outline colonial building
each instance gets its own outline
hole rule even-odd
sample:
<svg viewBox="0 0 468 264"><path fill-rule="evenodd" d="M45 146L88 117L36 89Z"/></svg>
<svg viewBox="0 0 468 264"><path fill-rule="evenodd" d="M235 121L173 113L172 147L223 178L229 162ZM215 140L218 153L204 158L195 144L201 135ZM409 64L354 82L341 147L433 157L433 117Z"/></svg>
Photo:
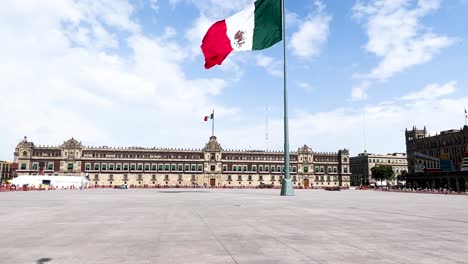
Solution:
<svg viewBox="0 0 468 264"><path fill-rule="evenodd" d="M12 178L13 174L13 168L14 166L12 162L0 161L0 182L3 182Z"/></svg>
<svg viewBox="0 0 468 264"><path fill-rule="evenodd" d="M391 153L386 155L380 154L375 154L364 152L366 153L361 153L354 157L350 157L351 179L351 185L367 185L369 182L372 176L371 170L373 167L386 165L392 167L395 177L400 176L403 172L408 171L408 166L406 153Z"/></svg>
<svg viewBox="0 0 468 264"><path fill-rule="evenodd" d="M191 186L191 185L220 187L225 186L239 187L240 186L253 187L261 185L280 186L284 170L283 153L272 151L256 151L224 150L218 142L216 137L212 136L203 149L171 149L132 147L89 147L72 138L59 146L38 146L24 138L16 147L14 155L19 167L17 171L18 175L75 175L88 176L93 185L119 185L123 184L141 186ZM349 151L345 149L334 153L323 153L315 152L305 145L290 154L291 166L290 170L293 182L296 186L308 187L349 186L350 177L349 156Z"/></svg>
<svg viewBox="0 0 468 264"><path fill-rule="evenodd" d="M468 145L468 126L464 126L461 130L454 129L440 132L440 133L433 136L428 135L426 129L420 130L415 127L411 130L406 130L405 134L406 138L406 144L408 159L409 172L412 174L429 170L456 171L460 170L464 156L465 150Z"/></svg>

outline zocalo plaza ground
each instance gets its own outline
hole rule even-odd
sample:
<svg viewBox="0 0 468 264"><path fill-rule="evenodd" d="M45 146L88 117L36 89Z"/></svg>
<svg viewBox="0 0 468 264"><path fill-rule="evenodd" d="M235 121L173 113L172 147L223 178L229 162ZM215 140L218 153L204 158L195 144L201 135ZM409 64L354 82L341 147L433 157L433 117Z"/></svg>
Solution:
<svg viewBox="0 0 468 264"><path fill-rule="evenodd" d="M295 190L295 196L280 196L277 189L230 189L208 188L204 189L102 189L0 192L0 263L70 263L130 263L134 264L153 263L197 263L201 264L222 263L280 263L377 264L388 263L429 264L468 263L468 195L453 195L347 190L332 192L321 190Z"/></svg>

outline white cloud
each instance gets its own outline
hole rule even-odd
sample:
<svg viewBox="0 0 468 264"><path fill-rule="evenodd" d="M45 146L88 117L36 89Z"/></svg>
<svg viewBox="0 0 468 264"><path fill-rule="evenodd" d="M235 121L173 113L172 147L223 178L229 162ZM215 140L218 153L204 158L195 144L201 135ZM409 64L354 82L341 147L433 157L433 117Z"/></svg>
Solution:
<svg viewBox="0 0 468 264"><path fill-rule="evenodd" d="M455 39L433 33L427 28L422 25L421 19L439 8L440 4L440 0L420 0L413 6L410 1L402 0L374 0L365 4L361 0L353 7L354 15L358 20L363 22L369 40L365 46L366 50L374 54L381 59L378 65L367 74L365 78L383 80L391 77L396 73L403 71L413 66L429 62L440 50L453 44Z"/></svg>
<svg viewBox="0 0 468 264"><path fill-rule="evenodd" d="M187 3L195 5L199 9L201 13L210 18L215 20L214 21L223 19L247 7L247 6L252 3L256 0L240 0L236 1L216 0L168 0L172 5L176 5L182 3Z"/></svg>
<svg viewBox="0 0 468 264"><path fill-rule="evenodd" d="M272 57L267 56L262 54L256 55L256 65L262 67L269 73L269 74L275 77L282 77L283 75L283 69L282 67L283 65L281 61Z"/></svg>
<svg viewBox="0 0 468 264"><path fill-rule="evenodd" d="M159 11L158 0L149 0L150 8L156 12L158 12Z"/></svg>
<svg viewBox="0 0 468 264"><path fill-rule="evenodd" d="M305 93L310 94L311 92L315 90L315 88L310 84L306 82L297 82L297 85L301 88L302 88Z"/></svg>
<svg viewBox="0 0 468 264"><path fill-rule="evenodd" d="M402 97L403 100L419 101L420 100L432 100L430 99L436 100L440 97L446 96L452 94L456 91L457 87L457 82L455 81L451 81L449 82L441 85L436 83L427 85L421 90L415 92L409 93L409 94Z"/></svg>
<svg viewBox="0 0 468 264"><path fill-rule="evenodd" d="M298 57L306 59L309 59L320 54L321 49L327 40L329 32L329 27L331 20L331 16L323 13L324 6L323 2L319 1L314 1L317 11L313 13L308 15L299 26L298 31L292 34L290 45L293 54Z"/></svg>
<svg viewBox="0 0 468 264"><path fill-rule="evenodd" d="M370 83L368 81L364 81L362 82L356 86L355 85L352 89L352 95L351 97L352 101L359 101L366 100L368 96L367 97L367 92L366 92L369 87Z"/></svg>
<svg viewBox="0 0 468 264"><path fill-rule="evenodd" d="M206 135L201 117L215 107L218 118L237 114L240 110L214 103L212 97L220 94L226 85L224 80L216 78L187 78L182 66L189 55L173 38L177 32L169 27L161 38L151 38L141 32L140 25L132 19L133 7L125 1L94 1L77 3L73 1L8 1L3 3L0 12L0 34L2 38L0 45L0 91L5 97L0 105L0 114L9 125L0 129L1 146L0 159L10 159L15 146L25 134L38 143L57 144L73 136L88 144L148 145L148 141L160 146L191 146ZM118 52L122 45L127 51L122 55ZM123 38L118 35L129 36Z"/></svg>

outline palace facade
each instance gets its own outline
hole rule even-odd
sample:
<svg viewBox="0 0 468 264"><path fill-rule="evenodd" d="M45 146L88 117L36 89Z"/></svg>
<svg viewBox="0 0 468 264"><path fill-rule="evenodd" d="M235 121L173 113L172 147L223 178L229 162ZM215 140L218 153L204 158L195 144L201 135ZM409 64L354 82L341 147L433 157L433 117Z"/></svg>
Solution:
<svg viewBox="0 0 468 264"><path fill-rule="evenodd" d="M453 129L441 132L433 136L428 135L425 126L422 130L415 127L410 130L406 130L405 134L406 138L406 143L409 173L411 174L423 172L425 170L460 171L465 151L468 146L468 126L465 126L461 129Z"/></svg>
<svg viewBox="0 0 468 264"><path fill-rule="evenodd" d="M25 139L17 145L14 154L15 160L18 164L17 175L62 175L87 176L93 185L115 186L124 184L138 186L184 186L241 187L257 187L261 185L280 187L284 171L283 152L276 151L234 150L224 150L218 142L216 137L212 136L203 149L172 149L132 147L89 147L72 138L59 146L39 146ZM294 152L290 153L290 170L293 183L296 187L315 188L334 186L341 186L346 187L350 185L349 151L344 149L334 153L325 153L315 152L305 145Z"/></svg>
<svg viewBox="0 0 468 264"><path fill-rule="evenodd" d="M0 161L0 183L5 182L3 181L10 180L13 176L14 164L11 162L4 161Z"/></svg>

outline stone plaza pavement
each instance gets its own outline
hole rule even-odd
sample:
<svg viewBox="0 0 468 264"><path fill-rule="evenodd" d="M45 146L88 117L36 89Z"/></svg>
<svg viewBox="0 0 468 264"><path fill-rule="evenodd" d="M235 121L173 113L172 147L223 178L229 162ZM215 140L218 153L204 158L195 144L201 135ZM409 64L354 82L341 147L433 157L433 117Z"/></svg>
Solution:
<svg viewBox="0 0 468 264"><path fill-rule="evenodd" d="M178 263L386 263L468 263L468 196L360 191L329 192L318 190L296 190L296 197L279 197L279 190L231 189L143 189L131 190L95 189L87 190L16 192L0 193L0 263Z"/></svg>

